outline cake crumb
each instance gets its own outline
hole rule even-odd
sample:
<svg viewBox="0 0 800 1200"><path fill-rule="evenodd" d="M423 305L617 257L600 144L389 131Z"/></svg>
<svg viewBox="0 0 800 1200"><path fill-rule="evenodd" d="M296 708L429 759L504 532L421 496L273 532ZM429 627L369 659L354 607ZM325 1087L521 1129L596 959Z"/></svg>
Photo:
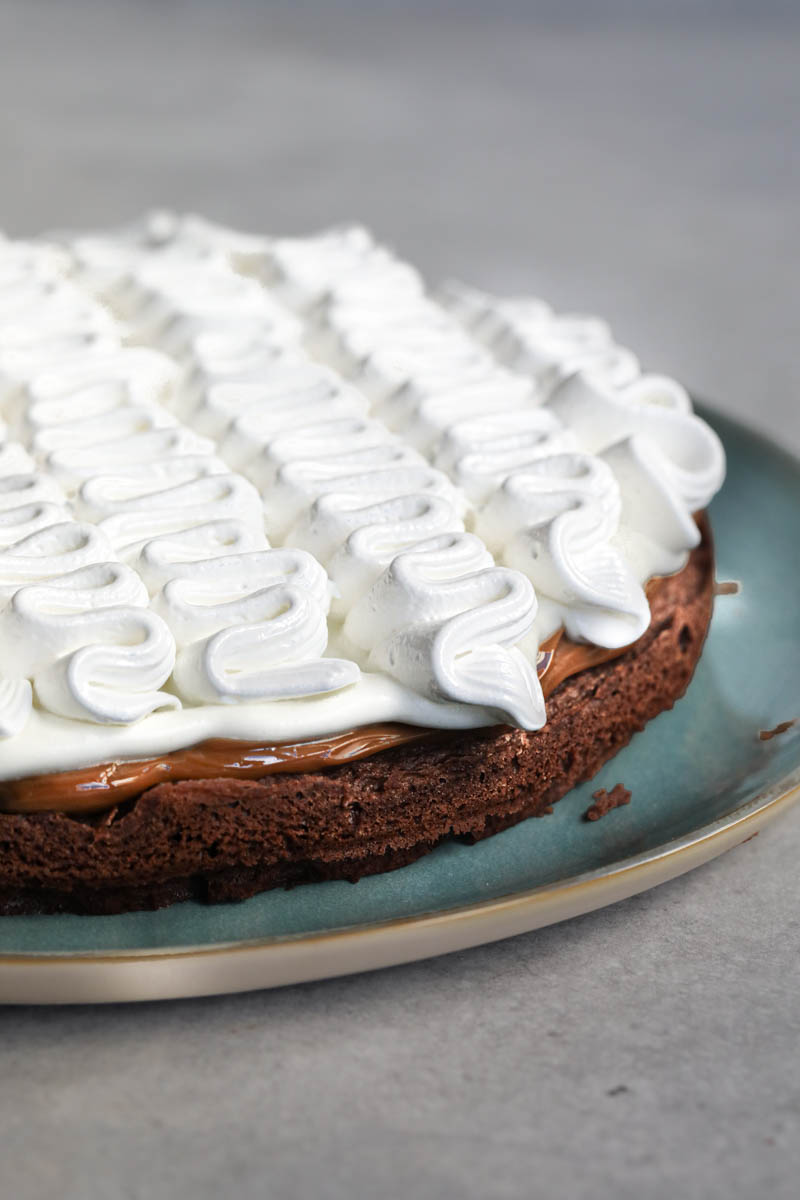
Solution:
<svg viewBox="0 0 800 1200"><path fill-rule="evenodd" d="M768 741L777 736L785 732L796 724L796 719L792 719L780 723L771 730L759 730L759 739L762 741Z"/></svg>
<svg viewBox="0 0 800 1200"><path fill-rule="evenodd" d="M593 794L594 803L584 812L584 819L588 821L596 821L615 808L629 804L632 792L626 788L619 782L609 791L601 788Z"/></svg>
<svg viewBox="0 0 800 1200"><path fill-rule="evenodd" d="M737 595L742 591L740 581L716 581L714 587L714 595Z"/></svg>

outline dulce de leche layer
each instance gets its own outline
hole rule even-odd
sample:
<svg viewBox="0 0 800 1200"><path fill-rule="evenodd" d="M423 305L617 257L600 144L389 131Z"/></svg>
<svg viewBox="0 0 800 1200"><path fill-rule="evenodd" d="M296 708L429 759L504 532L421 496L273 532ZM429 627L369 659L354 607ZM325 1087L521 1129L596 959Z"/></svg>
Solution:
<svg viewBox="0 0 800 1200"><path fill-rule="evenodd" d="M39 775L0 783L0 810L15 813L56 812L85 814L104 811L160 783L227 777L258 779L274 773L311 773L358 760L387 749L441 734L442 730L399 724L374 724L320 739L271 745L251 743L228 739L209 739L194 746L149 759L126 762L113 762L65 772ZM567 677L622 655L627 647L614 650L571 642L558 632L542 644L537 667L545 698Z"/></svg>

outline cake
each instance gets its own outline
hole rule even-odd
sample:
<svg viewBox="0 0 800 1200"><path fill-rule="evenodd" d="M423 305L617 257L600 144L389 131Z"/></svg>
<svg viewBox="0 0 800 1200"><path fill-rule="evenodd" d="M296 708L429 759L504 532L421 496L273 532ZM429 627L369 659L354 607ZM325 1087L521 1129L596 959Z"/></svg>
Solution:
<svg viewBox="0 0 800 1200"><path fill-rule="evenodd" d="M358 226L292 239L245 235L193 216L157 213L123 230L0 244L0 912L111 913L187 900L236 901L271 887L360 876L404 866L450 837L472 842L548 810L684 692L701 652L713 604L713 548L705 509L725 476L723 447L675 380L646 373L599 319L555 313L539 299L498 297L453 282L432 295L416 270Z"/></svg>

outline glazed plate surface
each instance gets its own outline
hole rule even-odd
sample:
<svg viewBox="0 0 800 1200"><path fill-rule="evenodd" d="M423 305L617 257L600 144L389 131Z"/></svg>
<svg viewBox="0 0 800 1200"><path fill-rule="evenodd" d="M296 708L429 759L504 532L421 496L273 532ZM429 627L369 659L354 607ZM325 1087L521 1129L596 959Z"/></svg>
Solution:
<svg viewBox="0 0 800 1200"><path fill-rule="evenodd" d="M591 781L559 801L552 816L523 823L476 846L446 845L405 869L351 884L336 882L267 893L240 904L211 907L188 903L160 911L108 917L53 916L0 918L0 1003L106 1002L200 995L260 988L390 965L503 938L604 906L661 883L748 839L800 797L800 724L765 742L757 734L800 716L800 605L786 601L800 594L800 463L740 425L701 409L723 438L728 456L728 481L711 508L719 581L738 581L741 591L717 598L709 639L688 692L672 711L660 715ZM591 824L581 819L595 790L620 782L632 792L632 803Z"/></svg>

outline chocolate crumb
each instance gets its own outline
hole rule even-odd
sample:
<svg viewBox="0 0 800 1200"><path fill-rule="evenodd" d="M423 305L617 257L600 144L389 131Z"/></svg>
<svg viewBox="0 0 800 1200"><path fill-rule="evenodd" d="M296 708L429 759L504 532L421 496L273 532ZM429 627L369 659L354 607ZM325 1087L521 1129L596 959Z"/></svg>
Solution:
<svg viewBox="0 0 800 1200"><path fill-rule="evenodd" d="M792 719L780 723L772 729L759 731L759 739L763 741L768 741L791 728L796 723L796 719Z"/></svg>
<svg viewBox="0 0 800 1200"><path fill-rule="evenodd" d="M584 819L588 821L596 821L615 808L630 804L631 792L618 782L609 792L605 789L600 789L593 794L594 803L585 811Z"/></svg>
<svg viewBox="0 0 800 1200"><path fill-rule="evenodd" d="M742 591L740 581L716 581L714 587L714 595L737 595Z"/></svg>

